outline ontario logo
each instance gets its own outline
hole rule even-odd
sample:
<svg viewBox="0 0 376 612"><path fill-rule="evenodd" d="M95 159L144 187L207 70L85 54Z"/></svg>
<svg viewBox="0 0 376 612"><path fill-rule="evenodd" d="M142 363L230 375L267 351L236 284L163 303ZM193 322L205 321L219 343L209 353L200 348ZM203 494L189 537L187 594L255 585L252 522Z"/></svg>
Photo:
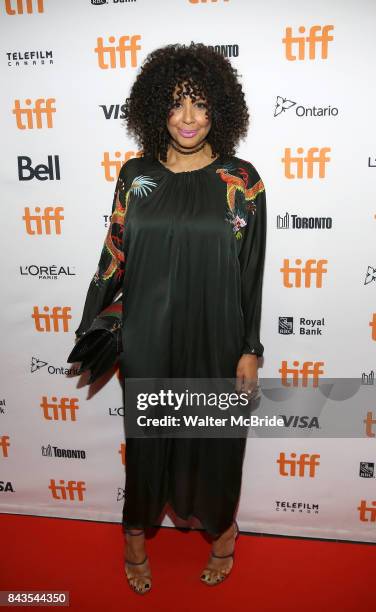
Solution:
<svg viewBox="0 0 376 612"><path fill-rule="evenodd" d="M75 376L79 374L79 368L60 366L56 366L49 363L38 358L39 357L32 356L31 360L30 371L32 374L37 372L46 367L46 372L51 375Z"/></svg>
<svg viewBox="0 0 376 612"><path fill-rule="evenodd" d="M274 117L277 117L292 109L295 115L300 118L311 117L334 117L338 116L339 111L337 107L327 106L323 107L319 106L306 106L281 96L277 96L274 111Z"/></svg>

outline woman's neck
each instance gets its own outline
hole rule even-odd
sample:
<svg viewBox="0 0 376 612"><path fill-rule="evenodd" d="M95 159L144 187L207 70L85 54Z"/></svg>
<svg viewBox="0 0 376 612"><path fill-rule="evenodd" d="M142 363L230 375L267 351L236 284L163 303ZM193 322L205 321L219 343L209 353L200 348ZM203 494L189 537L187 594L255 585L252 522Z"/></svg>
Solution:
<svg viewBox="0 0 376 612"><path fill-rule="evenodd" d="M212 150L210 144L206 142L203 148L198 151L188 155L180 152L170 145L168 146L167 155L167 161L162 163L171 170L178 172L199 169L212 162L213 161L212 154ZM185 151L182 147L181 151Z"/></svg>

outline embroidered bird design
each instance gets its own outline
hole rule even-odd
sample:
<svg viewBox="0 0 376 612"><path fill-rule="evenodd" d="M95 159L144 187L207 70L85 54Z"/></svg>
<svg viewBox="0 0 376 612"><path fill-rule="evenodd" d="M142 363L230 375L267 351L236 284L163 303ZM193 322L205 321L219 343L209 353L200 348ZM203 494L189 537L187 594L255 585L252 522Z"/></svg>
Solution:
<svg viewBox="0 0 376 612"><path fill-rule="evenodd" d="M147 176L140 175L134 178L130 187L126 193L123 206L119 197L124 183L121 181L117 190L115 198L115 207L111 217L111 224L105 240L104 248L111 256L111 260L107 268L102 275L103 280L107 280L112 277L115 272L121 276L124 272L124 265L125 261L122 247L123 243L123 235L125 219L129 204L129 199L132 193L138 197L146 196L157 184L153 179Z"/></svg>
<svg viewBox="0 0 376 612"><path fill-rule="evenodd" d="M239 191L244 194L244 197L247 202L252 202L252 204L247 205L247 209L254 214L256 208L253 202L259 193L265 189L261 179L253 186L249 188L248 185L249 175L246 169L241 167L238 170L240 177L229 173L229 168L224 167L219 169L216 171L220 176L220 177L227 185L227 205L232 212L234 211L235 207L236 192Z"/></svg>

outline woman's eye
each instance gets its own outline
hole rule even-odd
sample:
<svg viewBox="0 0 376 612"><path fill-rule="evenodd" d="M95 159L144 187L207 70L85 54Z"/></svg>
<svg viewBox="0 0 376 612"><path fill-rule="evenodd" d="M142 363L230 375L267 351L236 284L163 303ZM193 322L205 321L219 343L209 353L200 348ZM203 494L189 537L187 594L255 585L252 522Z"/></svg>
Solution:
<svg viewBox="0 0 376 612"><path fill-rule="evenodd" d="M208 106L203 102L198 102L197 105L201 108L205 108Z"/></svg>

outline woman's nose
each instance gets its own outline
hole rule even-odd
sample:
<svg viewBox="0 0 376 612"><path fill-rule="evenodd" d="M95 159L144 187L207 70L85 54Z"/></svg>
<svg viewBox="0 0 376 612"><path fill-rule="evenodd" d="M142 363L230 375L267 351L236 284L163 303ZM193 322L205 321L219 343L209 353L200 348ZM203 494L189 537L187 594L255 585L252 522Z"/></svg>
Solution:
<svg viewBox="0 0 376 612"><path fill-rule="evenodd" d="M190 100L186 100L184 103L183 108L183 120L185 123L189 123L193 121L193 108L192 104Z"/></svg>

